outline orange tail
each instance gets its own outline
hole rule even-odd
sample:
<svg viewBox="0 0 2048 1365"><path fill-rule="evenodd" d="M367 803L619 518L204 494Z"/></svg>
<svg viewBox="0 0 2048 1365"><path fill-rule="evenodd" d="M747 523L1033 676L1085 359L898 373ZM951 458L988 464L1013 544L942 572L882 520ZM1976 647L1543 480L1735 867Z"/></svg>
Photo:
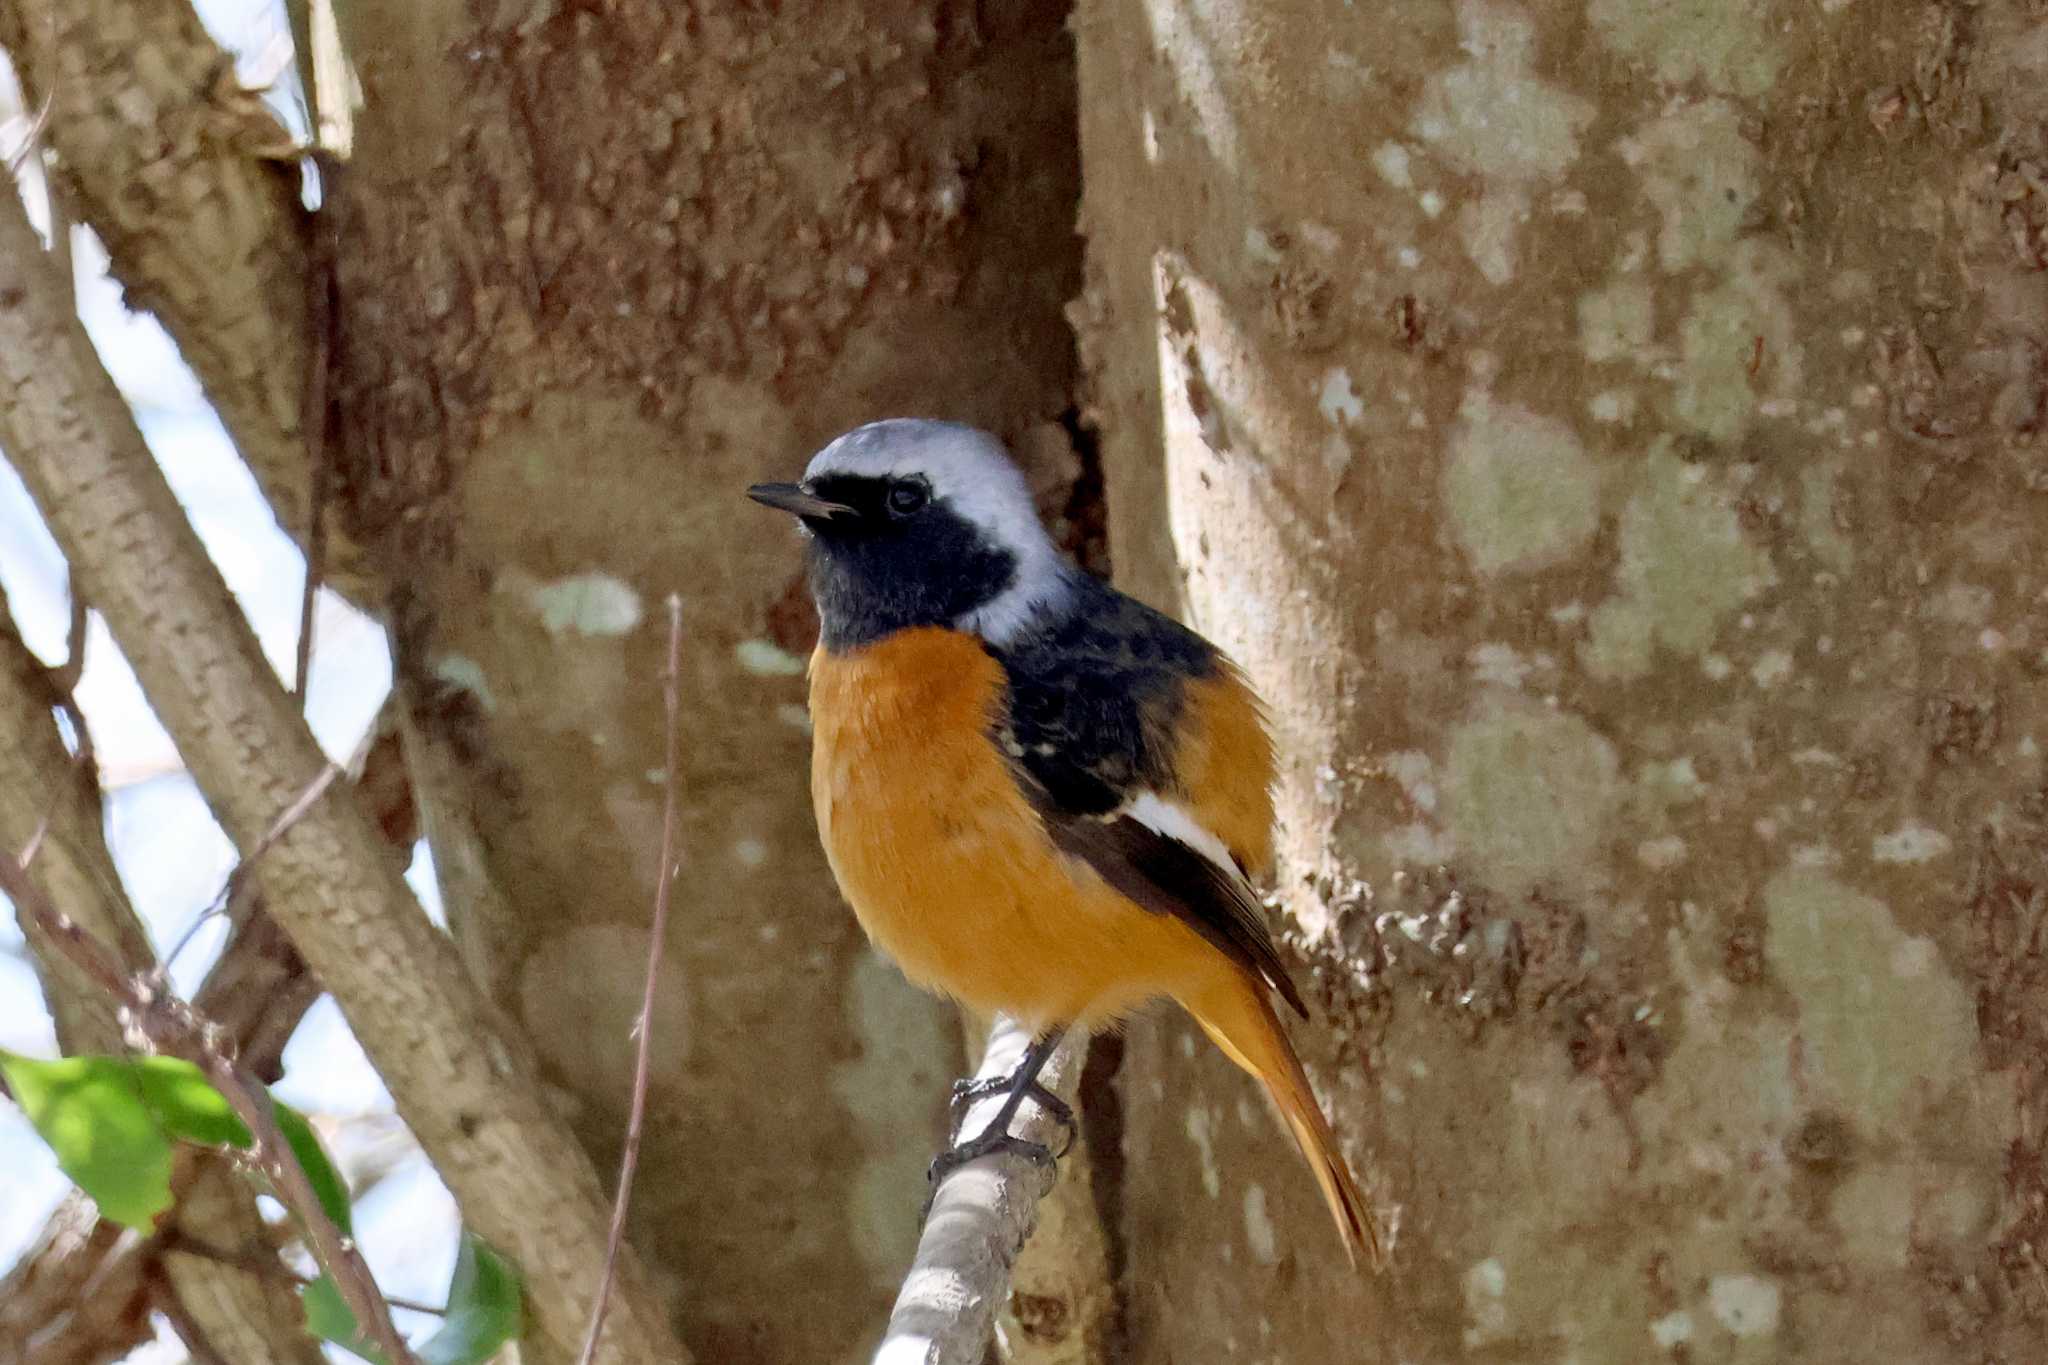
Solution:
<svg viewBox="0 0 2048 1365"><path fill-rule="evenodd" d="M1231 1060L1261 1082L1296 1140L1321 1189L1354 1267L1362 1251L1369 1265L1377 1269L1383 1263L1373 1216L1316 1100L1303 1069L1265 995L1250 983L1234 977L1182 1002L1207 1034Z"/></svg>

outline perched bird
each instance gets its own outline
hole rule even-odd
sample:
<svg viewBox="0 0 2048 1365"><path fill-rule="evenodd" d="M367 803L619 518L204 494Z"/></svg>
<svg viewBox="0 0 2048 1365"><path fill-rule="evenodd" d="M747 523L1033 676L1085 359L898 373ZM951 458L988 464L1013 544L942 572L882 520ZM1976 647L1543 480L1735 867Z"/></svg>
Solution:
<svg viewBox="0 0 2048 1365"><path fill-rule="evenodd" d="M748 496L799 519L823 633L809 666L815 814L831 869L868 936L916 983L1023 1023L1035 1037L988 1132L953 1149L936 1169L1007 1147L1047 1160L1045 1149L1009 1135L1009 1122L1027 1096L1063 1113L1036 1075L1065 1029L1104 1026L1159 996L1178 1001L1231 1060L1262 1082L1307 1158L1351 1255L1378 1255L1371 1215L1268 998L1308 1013L1279 959L1251 881L1271 855L1273 752L1256 697L1236 668L1202 636L1077 569L1038 522L1026 481L994 436L960 424L899 418L858 427L818 451L800 483L756 484Z"/></svg>

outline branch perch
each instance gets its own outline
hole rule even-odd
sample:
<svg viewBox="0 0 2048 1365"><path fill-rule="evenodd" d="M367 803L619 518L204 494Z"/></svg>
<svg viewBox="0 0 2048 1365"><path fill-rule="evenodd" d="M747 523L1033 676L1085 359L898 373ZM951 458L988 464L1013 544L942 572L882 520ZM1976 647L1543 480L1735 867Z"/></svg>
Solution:
<svg viewBox="0 0 2048 1365"><path fill-rule="evenodd" d="M62 293L16 193L0 188L0 438L68 559L127 657L218 819L239 847L251 848L326 761L175 499ZM600 1281L607 1221L606 1202L594 1168L561 1117L547 1106L528 1046L499 1026L447 940L426 918L366 819L345 794L329 790L269 853L255 879L274 915L330 990L473 1229L521 1268L538 1334L563 1357L572 1357ZM610 1362L671 1362L687 1358L634 1256L621 1256L616 1301L598 1359Z"/></svg>
<svg viewBox="0 0 2048 1365"><path fill-rule="evenodd" d="M1012 1266L1037 1222L1038 1204L1052 1188L1052 1175L1025 1157L1003 1152L956 1168L938 1187L914 1259L891 1314L886 1335L874 1358L875 1365L981 1365L1009 1288ZM1054 1051L1040 1076L1041 1083L1070 1104L1076 1099L1088 1039L1076 1031ZM1008 1018L997 1020L976 1078L999 1078L1013 1072L1032 1038ZM1027 1103L1011 1126L1013 1134L1057 1149L1062 1129L1036 1105ZM971 1108L960 1125L963 1133L979 1134L1002 1105L1002 1095L986 1097Z"/></svg>

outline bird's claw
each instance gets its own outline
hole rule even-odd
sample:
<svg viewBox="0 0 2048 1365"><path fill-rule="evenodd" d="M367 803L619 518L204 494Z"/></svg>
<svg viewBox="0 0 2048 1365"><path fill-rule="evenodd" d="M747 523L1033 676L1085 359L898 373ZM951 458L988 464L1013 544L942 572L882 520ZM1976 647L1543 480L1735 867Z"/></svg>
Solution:
<svg viewBox="0 0 2048 1365"><path fill-rule="evenodd" d="M1007 1092L1015 1085L1013 1076L965 1078L953 1082L949 1107L952 1131L958 1132L972 1104L990 1096ZM1062 1160L1072 1148L1078 1131L1072 1107L1039 1081L1033 1080L1025 1093L1063 1130L1063 1140L1053 1158Z"/></svg>
<svg viewBox="0 0 2048 1365"><path fill-rule="evenodd" d="M940 1186L957 1169L983 1157L1000 1153L1007 1153L1025 1158L1040 1168L1057 1174L1058 1157L1047 1145L1021 1138L1007 1132L986 1132L975 1138L959 1143L935 1157L928 1170L928 1192L920 1217L921 1222L928 1218Z"/></svg>

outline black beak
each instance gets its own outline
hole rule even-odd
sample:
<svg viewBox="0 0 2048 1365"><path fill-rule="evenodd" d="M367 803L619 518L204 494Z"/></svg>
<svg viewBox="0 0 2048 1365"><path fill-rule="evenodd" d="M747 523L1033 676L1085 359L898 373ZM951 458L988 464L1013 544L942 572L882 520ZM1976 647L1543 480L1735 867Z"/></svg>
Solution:
<svg viewBox="0 0 2048 1365"><path fill-rule="evenodd" d="M855 515L855 509L847 505L819 498L800 484L790 483L764 483L751 486L746 495L763 505L790 513L806 520L829 520L836 517Z"/></svg>

